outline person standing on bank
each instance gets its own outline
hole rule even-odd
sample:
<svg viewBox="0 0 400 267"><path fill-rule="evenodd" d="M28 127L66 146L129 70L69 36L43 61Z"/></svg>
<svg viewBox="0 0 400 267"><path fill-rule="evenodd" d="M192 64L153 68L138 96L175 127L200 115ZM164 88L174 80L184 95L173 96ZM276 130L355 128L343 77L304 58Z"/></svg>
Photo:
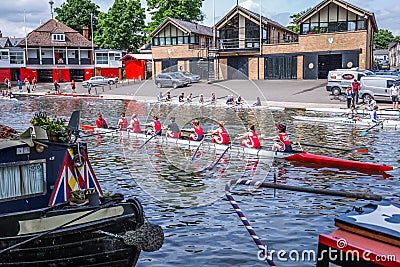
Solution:
<svg viewBox="0 0 400 267"><path fill-rule="evenodd" d="M359 81L356 80L358 79L354 79L353 83L352 81L353 98L353 103L354 105L358 105L358 99L359 95L358 95L361 85Z"/></svg>
<svg viewBox="0 0 400 267"><path fill-rule="evenodd" d="M19 81L17 82L19 90L22 91L23 82L21 80L17 80Z"/></svg>
<svg viewBox="0 0 400 267"><path fill-rule="evenodd" d="M74 80L71 81L72 93L76 93L76 85Z"/></svg>
<svg viewBox="0 0 400 267"><path fill-rule="evenodd" d="M354 96L353 95L353 91L351 86L348 86L346 90L347 104L347 108L350 108L352 104Z"/></svg>
<svg viewBox="0 0 400 267"><path fill-rule="evenodd" d="M33 77L32 82L32 91L35 91L37 86L37 81L36 77Z"/></svg>
<svg viewBox="0 0 400 267"><path fill-rule="evenodd" d="M391 87L390 88L390 95L393 106L393 110L397 110L398 109L399 93L399 87L395 84L397 83L393 83Z"/></svg>

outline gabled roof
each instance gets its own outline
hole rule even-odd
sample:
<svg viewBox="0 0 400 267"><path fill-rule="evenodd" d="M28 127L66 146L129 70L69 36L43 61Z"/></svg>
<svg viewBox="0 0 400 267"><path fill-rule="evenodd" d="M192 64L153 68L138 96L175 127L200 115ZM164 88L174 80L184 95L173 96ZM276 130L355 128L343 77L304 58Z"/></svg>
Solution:
<svg viewBox="0 0 400 267"><path fill-rule="evenodd" d="M312 16L317 12L325 7L331 3L333 3L346 9L358 15L363 16L367 15L371 20L373 25L374 31L376 32L378 31L378 27L375 18L374 13L363 9L342 0L324 0L313 8L309 9L309 11L304 14L299 18L296 21L298 24L308 19Z"/></svg>
<svg viewBox="0 0 400 267"><path fill-rule="evenodd" d="M12 46L12 45L8 37L0 37L0 48L3 48Z"/></svg>
<svg viewBox="0 0 400 267"><path fill-rule="evenodd" d="M195 23L189 22L174 18L166 18L151 34L152 38L155 35L166 26L170 23L171 24L185 32L189 34L192 33L198 34L202 35L213 36L213 31L211 27L206 26Z"/></svg>
<svg viewBox="0 0 400 267"><path fill-rule="evenodd" d="M46 22L28 34L27 38L28 46L31 47L53 47L84 47L91 48L93 44L77 31L69 27L54 19L51 19ZM51 34L65 34L65 42L53 42L51 38ZM18 46L25 46L25 39L18 44ZM97 47L96 45L93 46Z"/></svg>
<svg viewBox="0 0 400 267"><path fill-rule="evenodd" d="M13 46L17 46L23 39L24 41L24 38L9 38L10 41Z"/></svg>
<svg viewBox="0 0 400 267"><path fill-rule="evenodd" d="M249 10L241 6L237 5L232 9L221 19L217 22L215 26L217 29L224 25L224 23L230 19L233 15L237 13L241 13L245 14L250 17L254 20L258 22L260 21L260 14ZM263 16L261 16L261 20L263 24L268 25L268 24L280 28L297 35L298 34L288 29L284 26L279 23L268 18Z"/></svg>

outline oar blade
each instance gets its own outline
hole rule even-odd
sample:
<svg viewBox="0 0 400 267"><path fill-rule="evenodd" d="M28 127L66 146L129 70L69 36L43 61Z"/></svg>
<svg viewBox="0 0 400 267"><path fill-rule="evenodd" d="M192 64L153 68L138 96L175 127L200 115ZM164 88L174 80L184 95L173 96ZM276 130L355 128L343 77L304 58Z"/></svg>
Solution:
<svg viewBox="0 0 400 267"><path fill-rule="evenodd" d="M357 148L355 149L351 152L358 153L368 153L369 152L367 148Z"/></svg>

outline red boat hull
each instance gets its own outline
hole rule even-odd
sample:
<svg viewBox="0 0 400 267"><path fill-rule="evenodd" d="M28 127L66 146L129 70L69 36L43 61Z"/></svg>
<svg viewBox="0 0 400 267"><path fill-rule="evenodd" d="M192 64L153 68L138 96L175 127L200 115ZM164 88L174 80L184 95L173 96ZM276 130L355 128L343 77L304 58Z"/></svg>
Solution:
<svg viewBox="0 0 400 267"><path fill-rule="evenodd" d="M67 93L57 93L51 94L53 93L46 93L45 96L48 97L71 97L88 98L101 98L104 96L92 95L79 94Z"/></svg>
<svg viewBox="0 0 400 267"><path fill-rule="evenodd" d="M394 169L394 167L385 165L363 162L349 160L330 157L313 154L305 152L295 154L284 158L289 161L295 161L308 162L328 166L336 167L340 167L348 169L358 169L363 170L376 171L381 172L390 171Z"/></svg>

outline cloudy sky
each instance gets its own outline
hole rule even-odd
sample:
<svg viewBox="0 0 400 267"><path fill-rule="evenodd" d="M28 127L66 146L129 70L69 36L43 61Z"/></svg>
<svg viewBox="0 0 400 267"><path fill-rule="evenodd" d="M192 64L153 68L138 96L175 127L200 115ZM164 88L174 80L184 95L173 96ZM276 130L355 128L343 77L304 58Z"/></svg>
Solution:
<svg viewBox="0 0 400 267"><path fill-rule="evenodd" d="M4 36L17 37L24 37L25 31L29 32L44 22L51 18L49 0L1 0L1 5L0 28ZM396 0L348 0L348 2L373 13L374 11L379 29L388 29L396 36L400 36L400 1ZM262 14L286 26L290 20L290 15L314 6L323 0L262 0ZM213 15L213 2L215 1L215 21L217 21L231 9L236 4L236 0L204 0L203 12L207 16L203 24L211 26L214 20ZM259 12L259 6L260 0L239 0L240 5L256 12ZM114 0L91 0L100 6L102 11L107 11L109 7L113 4ZM60 6L65 0L53 0L55 8ZM26 24L23 22L26 17ZM144 5L145 0L141 0Z"/></svg>

